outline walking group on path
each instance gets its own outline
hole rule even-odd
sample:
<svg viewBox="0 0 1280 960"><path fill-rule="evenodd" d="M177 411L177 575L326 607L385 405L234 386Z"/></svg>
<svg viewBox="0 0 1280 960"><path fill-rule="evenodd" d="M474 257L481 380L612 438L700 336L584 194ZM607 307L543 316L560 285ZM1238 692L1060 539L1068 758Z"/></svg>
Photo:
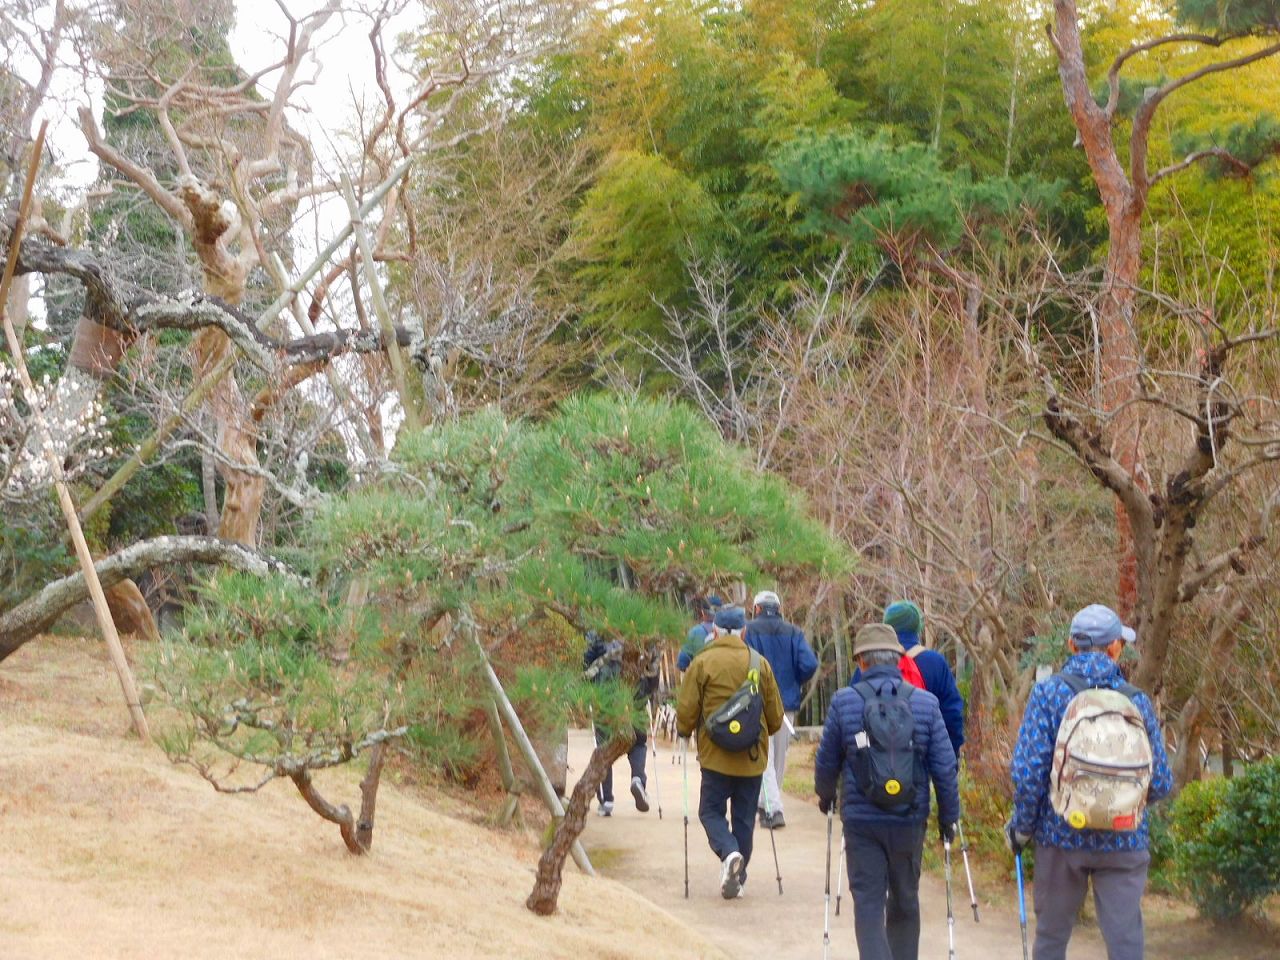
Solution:
<svg viewBox="0 0 1280 960"><path fill-rule="evenodd" d="M1109 960L1141 960L1144 948L1141 904L1149 861L1147 806L1169 795L1173 781L1151 699L1123 679L1116 661L1136 636L1112 610L1096 603L1077 612L1069 627L1068 660L1060 672L1034 686L1010 764L1015 806L1004 833L1016 864L1024 958L1062 960L1090 883ZM944 850L950 956L954 958L954 917L951 907L951 847L958 839L969 865L960 825L959 758L964 739L964 703L948 661L922 644L922 613L912 602L898 601L885 609L883 622L863 625L853 637L854 677L830 702L815 760L814 787L820 811L827 816L827 923L824 932L824 957L829 943L832 822L838 811L858 953L865 960L916 960L920 937L919 883L932 791L937 797L939 834ZM677 729L684 757L694 736L701 777L696 813L719 864L720 892L725 899L744 898L757 822L771 834L785 826L783 785L787 750L805 686L819 666L802 630L783 619L778 594L764 590L754 597L752 620L741 607L725 605L714 595L699 601L700 622L689 631L677 662L684 673L676 697ZM628 754L636 809L649 810L644 747L654 742L640 729ZM1023 886L1022 851L1035 844L1035 939L1029 951ZM593 680L617 675L610 646L592 634L583 663ZM608 817L614 808L610 773L599 792L600 814ZM685 763L685 893L688 897L688 767ZM655 693L656 673L635 686L638 704ZM969 891L975 922L979 911L970 876Z"/></svg>

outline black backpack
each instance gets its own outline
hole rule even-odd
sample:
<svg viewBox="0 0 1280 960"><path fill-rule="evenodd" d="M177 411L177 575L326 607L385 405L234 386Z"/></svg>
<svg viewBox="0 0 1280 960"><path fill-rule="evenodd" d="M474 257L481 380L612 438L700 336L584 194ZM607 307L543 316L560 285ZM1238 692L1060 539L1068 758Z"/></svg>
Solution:
<svg viewBox="0 0 1280 960"><path fill-rule="evenodd" d="M758 743L763 723L763 697L760 691L760 654L755 650L749 648L749 658L747 676L742 685L706 719L705 726L710 739L723 750L736 753L754 749Z"/></svg>
<svg viewBox="0 0 1280 960"><path fill-rule="evenodd" d="M894 685L882 682L880 692L866 679L852 686L864 700L863 729L855 735L854 771L857 783L862 792L873 804L889 812L906 814L915 798L917 786L914 734L914 719L909 701L916 688L904 682Z"/></svg>

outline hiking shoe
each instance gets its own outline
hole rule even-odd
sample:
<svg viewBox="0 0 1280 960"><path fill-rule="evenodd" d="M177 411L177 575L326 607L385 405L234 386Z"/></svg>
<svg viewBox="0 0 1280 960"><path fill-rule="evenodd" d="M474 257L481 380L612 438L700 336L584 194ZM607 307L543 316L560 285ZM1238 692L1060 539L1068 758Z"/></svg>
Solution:
<svg viewBox="0 0 1280 960"><path fill-rule="evenodd" d="M727 855L722 863L721 882L721 892L724 899L734 899L738 896L742 882L741 875L744 863L744 859L740 852L734 851Z"/></svg>
<svg viewBox="0 0 1280 960"><path fill-rule="evenodd" d="M785 827L785 819L782 811L777 811L768 818L767 828L773 830L781 829Z"/></svg>
<svg viewBox="0 0 1280 960"><path fill-rule="evenodd" d="M745 880L741 880L740 883L737 895L735 896L739 899L744 898L745 892Z"/></svg>
<svg viewBox="0 0 1280 960"><path fill-rule="evenodd" d="M640 812L649 812L650 806L645 788L639 777L633 777L631 783L630 791L635 801L636 808Z"/></svg>
<svg viewBox="0 0 1280 960"><path fill-rule="evenodd" d="M614 805L612 801L601 801L599 807L599 816L604 817L610 817L612 813Z"/></svg>

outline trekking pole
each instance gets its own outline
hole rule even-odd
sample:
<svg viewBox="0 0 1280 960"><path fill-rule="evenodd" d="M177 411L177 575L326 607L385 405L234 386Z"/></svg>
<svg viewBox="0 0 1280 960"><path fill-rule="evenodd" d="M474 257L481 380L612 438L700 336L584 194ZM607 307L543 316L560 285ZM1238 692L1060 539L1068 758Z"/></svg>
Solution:
<svg viewBox="0 0 1280 960"><path fill-rule="evenodd" d="M827 811L827 835L824 910L823 960L828 960L830 947L830 915L831 893L831 852L834 804Z"/></svg>
<svg viewBox="0 0 1280 960"><path fill-rule="evenodd" d="M658 812L658 818L662 820L662 807L660 795L659 777L657 772L658 766L658 755L656 743L655 709L650 715L649 738L652 751L654 776L653 777L654 794Z"/></svg>
<svg viewBox="0 0 1280 960"><path fill-rule="evenodd" d="M949 947L948 952L948 960L955 960L954 927L954 918L952 900L952 877L951 854L951 844L949 840L944 840L944 868L945 880Z"/></svg>
<svg viewBox="0 0 1280 960"><path fill-rule="evenodd" d="M689 868L688 845L689 812L688 789L687 749L688 739L683 739L681 745L681 762L683 778L683 812L684 834L684 898L689 899Z"/></svg>
<svg viewBox="0 0 1280 960"><path fill-rule="evenodd" d="M1023 960L1029 960L1026 903L1021 851L1015 853L1015 860L1021 934Z"/></svg>
<svg viewBox="0 0 1280 960"><path fill-rule="evenodd" d="M845 873L846 855L844 830L842 825L842 831L840 852L838 860L837 873L836 906L835 913L837 917L840 916L843 881Z"/></svg>
<svg viewBox="0 0 1280 960"><path fill-rule="evenodd" d="M957 820L957 829L970 897L971 906L975 923L980 922L978 904L975 892L968 854L969 848L964 836L962 825Z"/></svg>
<svg viewBox="0 0 1280 960"><path fill-rule="evenodd" d="M776 878L779 896L783 894L783 888L776 846L775 830L770 827L769 832L775 866ZM768 792L761 784L764 790L766 818L772 822L772 814L771 805Z"/></svg>

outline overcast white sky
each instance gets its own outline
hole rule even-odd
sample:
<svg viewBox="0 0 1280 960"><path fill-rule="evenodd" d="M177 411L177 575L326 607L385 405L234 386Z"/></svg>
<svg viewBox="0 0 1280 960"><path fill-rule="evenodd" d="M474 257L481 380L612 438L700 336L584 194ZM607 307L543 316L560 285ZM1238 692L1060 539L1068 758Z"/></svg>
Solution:
<svg viewBox="0 0 1280 960"><path fill-rule="evenodd" d="M352 129L359 102L382 102L372 76L372 56L367 37L370 23L367 17L347 13L333 17L321 33L313 61L298 76L313 81L296 92L293 99L299 108L289 114L292 127L309 133L318 162L328 168L338 155L337 132ZM77 108L88 102L100 118L102 91L100 85L92 82L87 90L78 72L69 68L58 73L43 116L50 121L50 142L64 170L63 189L70 195L80 191L97 177L98 163L88 152L76 119ZM277 4L260 0L237 0L237 22L230 38L233 53L240 66L250 73L278 59L284 46L288 25ZM413 6L386 27L387 47L392 48L395 35L414 26ZM403 99L412 79L391 64L388 78L398 99ZM285 0L290 11L298 18L323 6L325 0ZM345 207L337 197L320 212L321 220L331 222L344 216ZM279 74L267 76L261 83L262 93L270 97ZM298 239L305 247L306 237Z"/></svg>
<svg viewBox="0 0 1280 960"><path fill-rule="evenodd" d="M382 104L372 72L372 54L367 36L371 20L352 12L332 17L313 44L313 58L298 74L309 82L295 93L288 123L310 136L318 166L332 170L341 152L340 133L354 128L358 103ZM61 181L55 188L63 200L75 203L98 174L98 161L89 153L77 121L77 110L86 103L101 118L102 88L95 80L87 88L79 71L70 67L57 73L43 112L35 121L50 120L50 144L61 166ZM250 74L281 58L289 25L277 5L266 0L237 0L237 22L229 40L236 62ZM325 198L298 225L293 239L296 261L304 263L348 217L344 201L336 196ZM394 56L395 36L414 27L417 4L410 2L406 11L384 27L385 49ZM388 66L388 78L398 102L404 102L413 79L395 67L394 60ZM295 18L319 9L326 0L284 0ZM32 290L32 323L41 327L44 312L39 283ZM278 73L265 77L259 86L265 97L273 94ZM399 410L385 409L391 428L399 419ZM47 21L52 3L43 12ZM72 56L64 50L64 61Z"/></svg>

